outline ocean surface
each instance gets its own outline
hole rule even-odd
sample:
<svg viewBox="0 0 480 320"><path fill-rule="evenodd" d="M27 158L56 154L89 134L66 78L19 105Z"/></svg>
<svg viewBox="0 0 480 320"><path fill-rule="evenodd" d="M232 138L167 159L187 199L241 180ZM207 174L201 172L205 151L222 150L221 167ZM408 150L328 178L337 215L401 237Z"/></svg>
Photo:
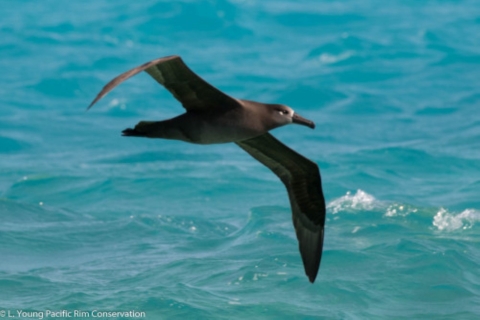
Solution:
<svg viewBox="0 0 480 320"><path fill-rule="evenodd" d="M480 6L479 0L375 1L222 0L218 1L47 1L0 1L0 317L14 316L18 319L64 318L155 319L479 319L480 315ZM310 285L302 266L286 191L278 178L234 144L201 146L175 141L121 137L120 132L142 120L163 120L184 112L176 100L146 74L140 74L115 89L87 113L85 109L105 83L118 74L151 59L177 53L199 75L233 97L290 105L301 115L316 122L315 131L302 126L288 126L272 131L278 139L319 164L328 208L323 259L317 281Z"/></svg>

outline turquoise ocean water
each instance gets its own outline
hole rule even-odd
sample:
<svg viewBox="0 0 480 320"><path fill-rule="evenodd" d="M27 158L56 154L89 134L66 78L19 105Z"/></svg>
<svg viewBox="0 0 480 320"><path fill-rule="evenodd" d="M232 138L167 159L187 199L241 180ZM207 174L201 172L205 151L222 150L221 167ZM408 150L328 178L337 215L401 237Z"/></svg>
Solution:
<svg viewBox="0 0 480 320"><path fill-rule="evenodd" d="M477 0L381 1L300 1L288 0L152 1L0 1L0 315L26 319L48 318L46 312L72 312L57 317L82 319L94 317L94 310L110 312L137 311L152 319L478 319L480 315L480 4ZM291 221L288 197L278 178L233 144L200 146L175 141L123 138L119 132L141 120L162 120L184 112L178 102L144 73L117 88L88 113L84 110L104 84L119 73L151 59L177 53L202 77L234 97L287 104L317 124L315 131L298 125L276 129L272 134L320 165L328 208L323 259L318 278L312 286L304 274Z"/></svg>

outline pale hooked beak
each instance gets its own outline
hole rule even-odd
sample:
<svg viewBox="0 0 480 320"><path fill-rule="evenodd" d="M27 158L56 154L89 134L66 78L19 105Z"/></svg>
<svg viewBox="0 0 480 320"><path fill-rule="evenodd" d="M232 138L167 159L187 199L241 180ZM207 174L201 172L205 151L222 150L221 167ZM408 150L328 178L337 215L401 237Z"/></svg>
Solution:
<svg viewBox="0 0 480 320"><path fill-rule="evenodd" d="M292 122L298 124L303 125L309 127L313 129L315 128L315 123L312 121L306 119L302 117L296 113L294 113L294 114L292 117Z"/></svg>

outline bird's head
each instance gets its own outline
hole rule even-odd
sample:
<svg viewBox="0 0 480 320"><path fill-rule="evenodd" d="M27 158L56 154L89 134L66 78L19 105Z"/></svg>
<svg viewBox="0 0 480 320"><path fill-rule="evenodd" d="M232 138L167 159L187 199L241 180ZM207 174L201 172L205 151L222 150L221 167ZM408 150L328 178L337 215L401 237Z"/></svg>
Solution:
<svg viewBox="0 0 480 320"><path fill-rule="evenodd" d="M299 115L295 113L293 109L285 105L277 104L269 105L271 114L272 112L272 117L277 127L293 123L297 124L304 125L313 129L315 128L314 122L304 118Z"/></svg>

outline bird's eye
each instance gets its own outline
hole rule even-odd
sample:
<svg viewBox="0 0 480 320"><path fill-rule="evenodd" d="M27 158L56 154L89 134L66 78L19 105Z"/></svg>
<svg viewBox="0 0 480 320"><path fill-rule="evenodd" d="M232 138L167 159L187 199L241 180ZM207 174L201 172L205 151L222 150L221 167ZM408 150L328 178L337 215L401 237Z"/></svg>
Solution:
<svg viewBox="0 0 480 320"><path fill-rule="evenodd" d="M288 110L280 110L281 113L285 115L287 115L289 113Z"/></svg>

